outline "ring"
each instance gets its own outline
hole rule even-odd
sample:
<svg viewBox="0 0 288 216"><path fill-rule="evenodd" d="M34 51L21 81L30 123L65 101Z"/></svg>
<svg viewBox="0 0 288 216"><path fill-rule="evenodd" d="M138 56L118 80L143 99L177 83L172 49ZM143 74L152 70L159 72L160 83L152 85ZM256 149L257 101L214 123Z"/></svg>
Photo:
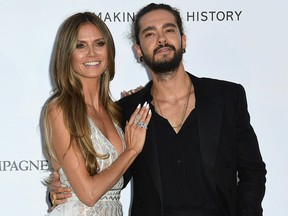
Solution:
<svg viewBox="0 0 288 216"><path fill-rule="evenodd" d="M54 192L52 200L52 205L54 206L56 198L56 194Z"/></svg>
<svg viewBox="0 0 288 216"><path fill-rule="evenodd" d="M135 126L136 124L137 126L140 119L140 115L138 113L135 117L134 122Z"/></svg>
<svg viewBox="0 0 288 216"><path fill-rule="evenodd" d="M142 122L138 122L137 125L138 126L141 128L143 128L148 129L147 125L143 120Z"/></svg>

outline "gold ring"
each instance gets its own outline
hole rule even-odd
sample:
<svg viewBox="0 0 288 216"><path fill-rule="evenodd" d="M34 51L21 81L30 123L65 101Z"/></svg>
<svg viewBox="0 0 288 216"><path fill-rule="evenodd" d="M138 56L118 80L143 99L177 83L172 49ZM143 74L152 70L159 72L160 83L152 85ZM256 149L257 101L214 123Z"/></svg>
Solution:
<svg viewBox="0 0 288 216"><path fill-rule="evenodd" d="M54 193L53 195L52 202L53 207L54 206L56 198L56 193Z"/></svg>

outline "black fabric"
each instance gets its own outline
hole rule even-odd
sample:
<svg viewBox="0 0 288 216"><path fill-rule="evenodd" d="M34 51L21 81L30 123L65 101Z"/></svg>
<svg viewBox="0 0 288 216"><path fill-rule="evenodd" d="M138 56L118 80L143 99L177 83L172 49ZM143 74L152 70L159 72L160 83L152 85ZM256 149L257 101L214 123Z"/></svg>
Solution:
<svg viewBox="0 0 288 216"><path fill-rule="evenodd" d="M166 216L222 216L224 215L220 215L216 210L200 209L194 209L192 210L186 209L184 210L165 210L163 215Z"/></svg>
<svg viewBox="0 0 288 216"><path fill-rule="evenodd" d="M188 73L196 90L197 112L199 135L200 150L204 181L210 195L221 212L219 215L240 216L251 215L258 216L262 216L262 209L261 204L265 191L266 171L265 164L262 159L259 148L257 138L250 123L250 117L248 112L245 91L241 85L224 81L206 78L198 78ZM132 197L131 216L165 216L163 209L163 203L162 186L157 147L157 143L155 137L157 130L153 124L154 118L153 115L148 127L145 144L142 151L125 174L125 185L133 175L132 192ZM128 120L139 103L149 102L151 86L153 82L151 81L140 91L130 96L125 97L118 102L121 107L126 120Z"/></svg>
<svg viewBox="0 0 288 216"><path fill-rule="evenodd" d="M153 123L157 125L156 141L157 145L158 153L161 175L161 179L163 191L163 199L164 211L166 208L173 209L185 208L194 209L202 208L211 209L216 208L207 192L207 189L204 183L198 135L197 112L196 107L188 116L179 132L175 133L168 120L159 115L152 108L154 120Z"/></svg>

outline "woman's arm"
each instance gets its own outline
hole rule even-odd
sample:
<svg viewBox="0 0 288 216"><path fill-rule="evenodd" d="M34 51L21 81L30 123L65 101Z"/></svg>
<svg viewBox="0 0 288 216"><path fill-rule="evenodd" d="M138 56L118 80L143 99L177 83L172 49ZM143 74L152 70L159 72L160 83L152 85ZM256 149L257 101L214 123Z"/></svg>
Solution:
<svg viewBox="0 0 288 216"><path fill-rule="evenodd" d="M136 115L140 115L140 121L144 121L147 125L149 123L151 116L151 112L149 112L149 106L145 106L141 108L139 106L131 117L125 128L125 134L126 148L124 151L110 167L93 176L92 176L87 172L84 159L80 151L77 146L72 144L72 148L69 148L70 139L70 135L64 124L62 112L58 109L54 108L49 114L49 118L52 128L52 141L54 150L59 162L69 181L75 193L82 202L89 206L93 206L110 188L114 186L131 164L139 153L141 152L144 144L146 133L146 128L138 127L134 122Z"/></svg>

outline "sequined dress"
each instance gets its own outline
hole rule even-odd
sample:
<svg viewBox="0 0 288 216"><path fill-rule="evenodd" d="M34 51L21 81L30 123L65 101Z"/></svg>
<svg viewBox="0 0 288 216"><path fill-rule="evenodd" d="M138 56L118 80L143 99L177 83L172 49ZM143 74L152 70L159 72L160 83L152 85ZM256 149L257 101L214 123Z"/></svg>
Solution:
<svg viewBox="0 0 288 216"><path fill-rule="evenodd" d="M119 181L105 194L101 198L93 207L89 207L82 203L78 198L74 192L72 192L72 197L68 199L66 203L59 205L50 212L47 216L123 216L122 206L120 202L120 194L124 181L122 176ZM105 154L109 153L110 157L106 159L97 159L99 166L100 171L103 170L109 166L117 159L118 155L116 150L112 144L108 140L101 132L90 118L88 118L90 126L91 132L91 136L93 143L94 147L98 153L106 155ZM63 186L72 188L65 174L61 168L59 172L60 176L60 181ZM114 124L122 140L123 148L125 147L124 135L122 129L115 124Z"/></svg>

